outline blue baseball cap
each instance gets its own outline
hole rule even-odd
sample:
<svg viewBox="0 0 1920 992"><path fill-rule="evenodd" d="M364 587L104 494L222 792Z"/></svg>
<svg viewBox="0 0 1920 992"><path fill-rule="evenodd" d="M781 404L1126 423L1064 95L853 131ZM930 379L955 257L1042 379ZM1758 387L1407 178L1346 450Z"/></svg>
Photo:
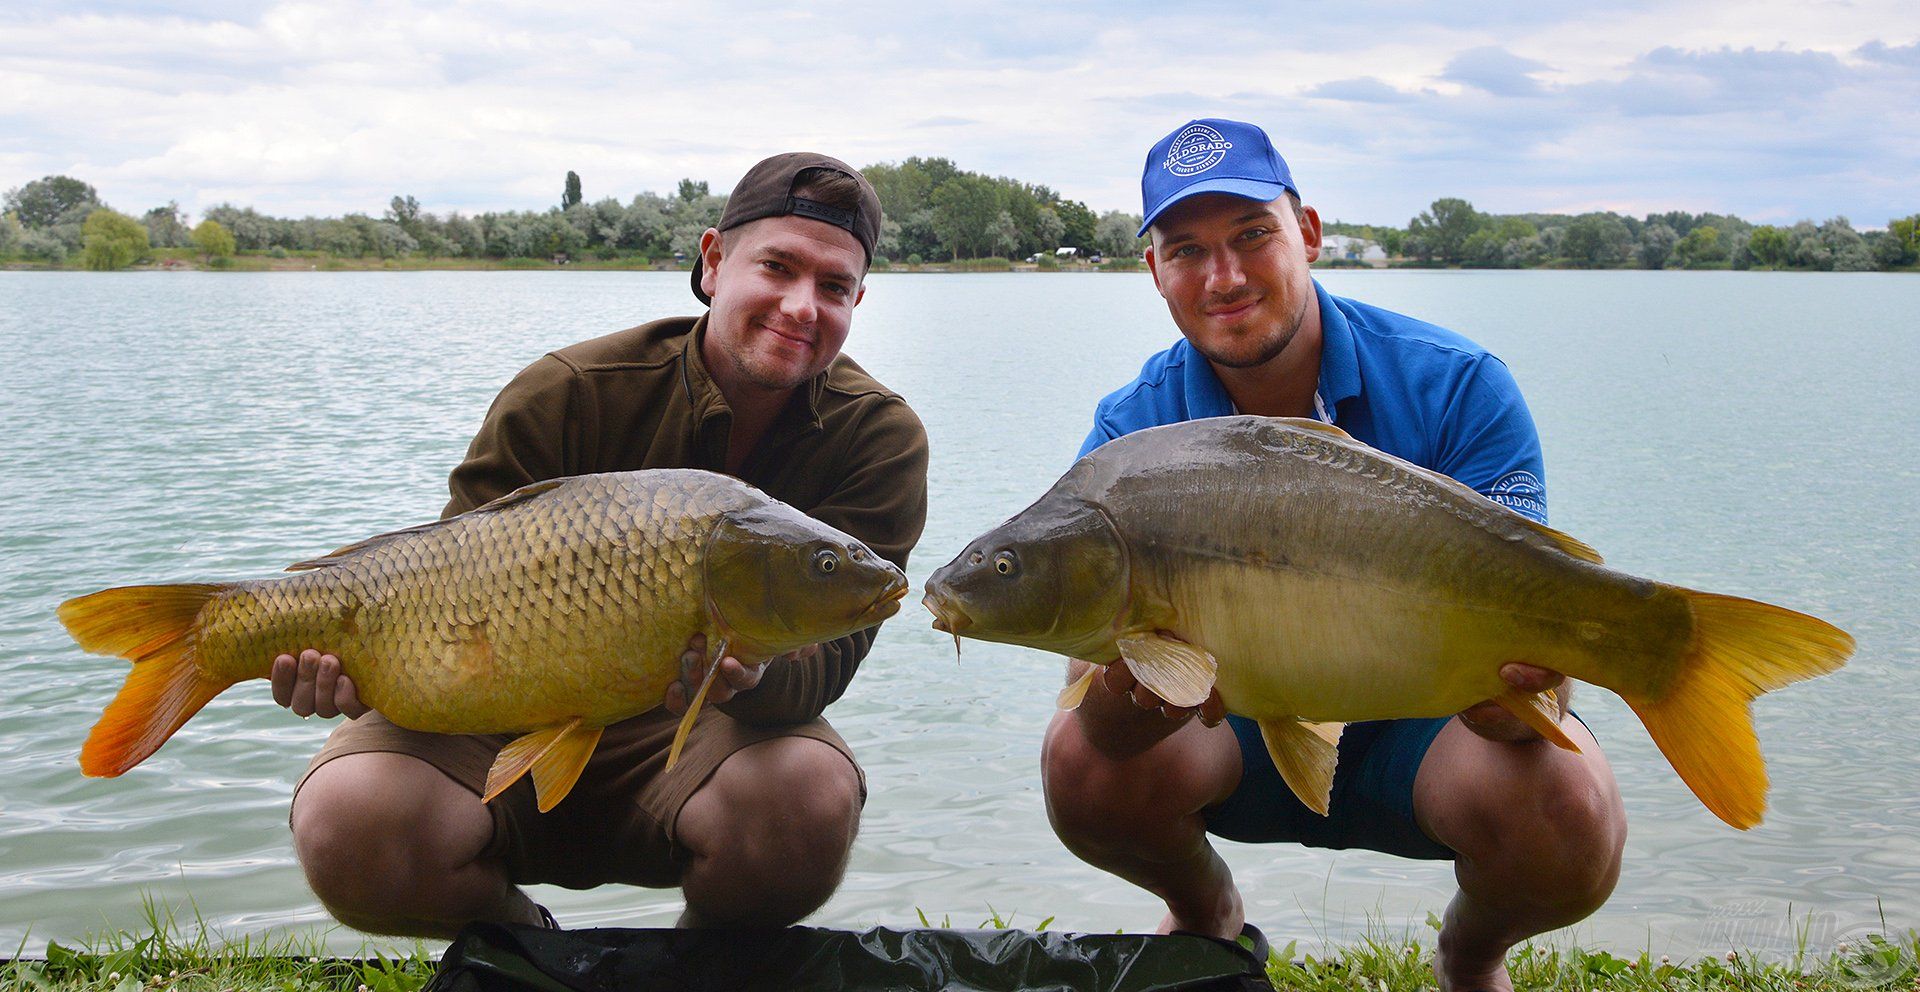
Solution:
<svg viewBox="0 0 1920 992"><path fill-rule="evenodd" d="M1148 153L1141 181L1144 222L1136 236L1145 236L1157 216L1170 206L1197 193L1218 192L1264 202L1275 200L1288 190L1299 195L1287 165L1262 129L1249 123L1217 119L1199 119L1190 122L1158 141Z"/></svg>

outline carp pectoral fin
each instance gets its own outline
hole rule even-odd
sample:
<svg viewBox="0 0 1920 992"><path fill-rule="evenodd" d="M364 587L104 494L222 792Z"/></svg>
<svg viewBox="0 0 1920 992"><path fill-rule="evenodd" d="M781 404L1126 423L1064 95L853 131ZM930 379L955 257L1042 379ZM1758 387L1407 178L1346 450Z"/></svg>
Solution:
<svg viewBox="0 0 1920 992"><path fill-rule="evenodd" d="M1563 749L1577 753L1581 750L1577 743L1565 733L1559 722L1561 715L1557 696L1551 688L1535 693L1524 693L1512 687L1492 699L1548 741Z"/></svg>
<svg viewBox="0 0 1920 992"><path fill-rule="evenodd" d="M1089 664L1086 671L1078 678L1062 690L1057 697L1057 707L1062 710L1072 710L1078 707L1083 701L1092 681L1100 671L1099 666Z"/></svg>
<svg viewBox="0 0 1920 992"><path fill-rule="evenodd" d="M720 639L698 690L689 705L678 726L670 748L665 768L668 772L673 768L690 733L710 688L726 655L728 644L727 640Z"/></svg>
<svg viewBox="0 0 1920 992"><path fill-rule="evenodd" d="M1267 750L1282 778L1303 804L1319 815L1327 816L1337 760L1337 745L1345 724L1335 722L1315 723L1283 718L1258 721Z"/></svg>
<svg viewBox="0 0 1920 992"><path fill-rule="evenodd" d="M1122 656L1137 680L1172 705L1186 707L1198 706L1206 700L1214 685L1217 672L1217 663L1212 655L1198 646L1155 633L1132 637L1122 637L1117 642Z"/></svg>
<svg viewBox="0 0 1920 992"><path fill-rule="evenodd" d="M530 771L534 777L537 806L540 812L547 812L560 802L573 787L604 730L599 727L583 727L578 717L563 725L549 727L519 737L504 747L489 770L482 798L483 802L489 802Z"/></svg>

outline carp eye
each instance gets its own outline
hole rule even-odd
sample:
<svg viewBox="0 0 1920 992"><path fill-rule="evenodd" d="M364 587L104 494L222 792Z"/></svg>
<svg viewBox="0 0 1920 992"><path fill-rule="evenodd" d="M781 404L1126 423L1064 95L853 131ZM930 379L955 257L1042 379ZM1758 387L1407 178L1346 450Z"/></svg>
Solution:
<svg viewBox="0 0 1920 992"><path fill-rule="evenodd" d="M1002 551L995 556L994 561L995 570L1002 575L1012 575L1018 570L1018 562L1010 551Z"/></svg>
<svg viewBox="0 0 1920 992"><path fill-rule="evenodd" d="M833 551L829 549L823 549L815 553L814 560L815 567L822 573L830 574L835 571L839 563L839 556Z"/></svg>
<svg viewBox="0 0 1920 992"><path fill-rule="evenodd" d="M970 565L979 566L984 560L984 555L982 551L977 550L972 552L968 559Z"/></svg>

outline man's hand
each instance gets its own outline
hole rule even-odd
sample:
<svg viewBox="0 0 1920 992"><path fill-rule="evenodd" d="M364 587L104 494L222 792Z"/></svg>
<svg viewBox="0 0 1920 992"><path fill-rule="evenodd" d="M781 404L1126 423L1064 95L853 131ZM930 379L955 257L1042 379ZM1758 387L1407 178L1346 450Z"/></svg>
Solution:
<svg viewBox="0 0 1920 992"><path fill-rule="evenodd" d="M1458 714L1462 724L1485 739L1501 742L1523 742L1541 739L1539 734L1499 704L1490 700L1475 705ZM1554 689L1558 702L1559 718L1564 719L1571 688L1560 673L1536 666L1520 663L1509 663L1502 666L1499 673L1503 681L1522 693L1536 693L1546 689Z"/></svg>
<svg viewBox="0 0 1920 992"><path fill-rule="evenodd" d="M359 700L352 680L343 673L337 657L307 648L296 658L289 654L278 655L272 664L271 679L274 701L304 718L317 715L327 719L343 714L355 720L371 710Z"/></svg>
<svg viewBox="0 0 1920 992"><path fill-rule="evenodd" d="M1215 727L1225 719L1226 711L1216 687L1198 707L1172 706L1133 676L1124 659L1117 659L1097 671L1083 701L1073 714L1081 720L1089 742L1115 759L1122 759L1147 750L1198 716L1206 727ZM1079 679L1090 663L1074 659L1068 669L1070 679Z"/></svg>
<svg viewBox="0 0 1920 992"><path fill-rule="evenodd" d="M696 634L689 640L687 649L681 659L681 677L667 687L663 701L669 712L678 715L683 714L698 691L707 671L707 643L703 634ZM729 655L721 660L719 672L709 690L703 705L711 706L729 701L737 695L755 688L760 683L767 661L750 666ZM816 655L819 651L818 645L811 645L773 660L795 660Z"/></svg>

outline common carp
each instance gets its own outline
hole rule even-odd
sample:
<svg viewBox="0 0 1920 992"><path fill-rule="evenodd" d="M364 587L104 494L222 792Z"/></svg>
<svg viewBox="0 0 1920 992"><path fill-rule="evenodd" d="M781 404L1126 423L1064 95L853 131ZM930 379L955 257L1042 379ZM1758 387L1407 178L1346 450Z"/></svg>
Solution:
<svg viewBox="0 0 1920 992"><path fill-rule="evenodd" d="M649 470L570 477L535 483L462 515L370 538L289 568L296 576L218 584L144 585L109 589L62 603L57 615L83 649L130 658L135 668L82 747L81 768L89 776L117 776L147 758L207 702L237 682L269 677L273 657L311 647L339 656L362 701L400 726L428 732L522 734L504 748L487 776L487 801L531 770L540 811L550 810L571 789L606 726L660 705L692 634L704 634L713 651L706 677L680 724L667 761L673 767L722 656L751 663L872 626L896 612L908 586L901 571L859 541L731 477L697 470Z"/></svg>
<svg viewBox="0 0 1920 992"><path fill-rule="evenodd" d="M1351 721L1450 715L1492 698L1560 747L1578 748L1559 728L1551 700L1512 689L1497 674L1508 661L1534 664L1613 690L1626 700L1683 780L1714 815L1742 830L1760 822L1767 778L1750 717L1750 701L1763 692L1838 669L1854 650L1851 636L1822 620L1768 604L1661 584L1606 568L1593 548L1522 516L1451 479L1366 446L1334 427L1311 420L1236 416L1163 426L1120 437L1082 458L1037 502L976 541L927 580L925 601L937 628L959 636L1024 645L1104 664L1124 657L1136 678L1173 705L1198 706L1216 685L1227 710L1258 721L1269 753L1288 785L1310 808L1326 813L1341 727ZM1078 705L1097 667L1061 694L1062 707Z"/></svg>

